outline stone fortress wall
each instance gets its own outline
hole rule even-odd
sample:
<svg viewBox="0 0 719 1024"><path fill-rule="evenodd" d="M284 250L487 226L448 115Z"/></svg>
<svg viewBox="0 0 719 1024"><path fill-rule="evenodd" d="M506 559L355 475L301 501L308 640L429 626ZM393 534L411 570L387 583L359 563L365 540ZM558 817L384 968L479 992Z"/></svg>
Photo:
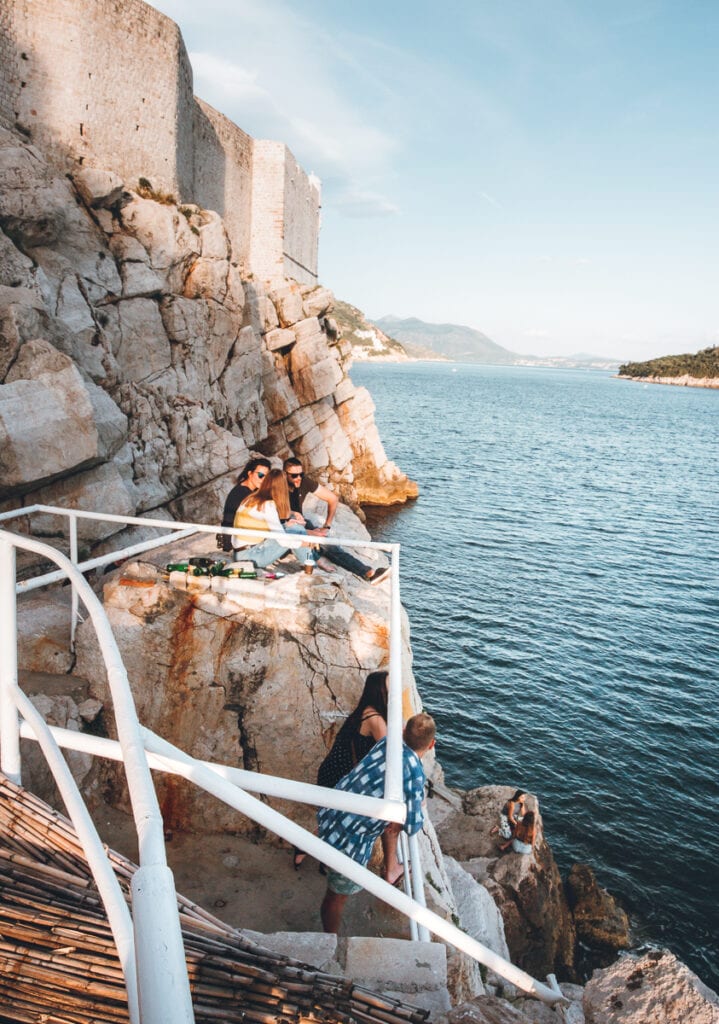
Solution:
<svg viewBox="0 0 719 1024"><path fill-rule="evenodd" d="M181 201L217 211L225 221L233 246L233 256L241 271L267 282L290 276L303 284L316 284L320 197L319 183L302 170L284 144L254 140L220 113L193 95L192 70L178 25L140 0L0 0L0 63L4 69L0 86L0 120L39 146L63 170L75 164L117 171L128 183L146 177L155 189L169 192Z"/></svg>

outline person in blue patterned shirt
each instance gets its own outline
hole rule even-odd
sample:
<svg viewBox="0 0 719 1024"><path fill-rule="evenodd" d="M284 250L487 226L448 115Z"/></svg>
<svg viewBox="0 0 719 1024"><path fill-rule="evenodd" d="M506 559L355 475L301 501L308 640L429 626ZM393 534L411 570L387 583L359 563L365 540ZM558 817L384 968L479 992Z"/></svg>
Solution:
<svg viewBox="0 0 719 1024"><path fill-rule="evenodd" d="M425 777L421 759L435 744L435 722L428 714L421 713L409 719L404 729L403 760L403 785L407 816L403 826L335 809L321 808L317 814L319 837L363 866L369 862L375 840L385 832L384 850L385 854L384 878L394 885L402 878L403 869L397 858L397 839L402 828L411 836L422 828ZM386 760L386 738L376 743L370 752L336 785L336 789L379 798L384 796ZM337 933L347 898L363 888L338 872L328 870L327 888L321 907L322 924L325 932Z"/></svg>

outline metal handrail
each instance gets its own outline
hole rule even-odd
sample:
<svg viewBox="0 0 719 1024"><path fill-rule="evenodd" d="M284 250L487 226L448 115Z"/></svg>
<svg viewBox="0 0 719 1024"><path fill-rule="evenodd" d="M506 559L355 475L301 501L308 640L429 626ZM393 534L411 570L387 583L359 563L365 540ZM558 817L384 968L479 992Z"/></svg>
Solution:
<svg viewBox="0 0 719 1024"><path fill-rule="evenodd" d="M399 586L399 545L364 540L322 537L322 545L380 550L389 554L392 571L390 605L387 765L385 781L385 800L403 801L401 751L402 713L401 638L401 602ZM76 519L84 519L169 530L171 539L179 540L197 533L224 534L251 540L273 538L282 543L288 540L288 534L168 520L161 520L104 513L37 504L0 514L0 523L30 516L38 511L66 517L70 524L71 547L77 558ZM77 564L77 569L84 572L168 543L166 536L148 540ZM58 581L66 576L65 571L57 571L17 583L16 592L25 592ZM71 619L71 650L74 651L77 605L74 587ZM27 536L13 534L21 547ZM291 535L294 541L301 535Z"/></svg>

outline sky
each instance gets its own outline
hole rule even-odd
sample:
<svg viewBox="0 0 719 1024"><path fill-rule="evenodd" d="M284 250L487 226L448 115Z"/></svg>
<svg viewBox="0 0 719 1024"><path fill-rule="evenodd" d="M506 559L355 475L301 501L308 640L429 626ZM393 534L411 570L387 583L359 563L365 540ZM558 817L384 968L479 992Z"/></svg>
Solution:
<svg viewBox="0 0 719 1024"><path fill-rule="evenodd" d="M237 0L161 0L153 4L179 24L192 62L195 92L255 137L285 141L305 170L323 181L318 275L323 284L374 319L387 314L474 326L511 351L539 355L590 353L625 360L698 350L719 342L719 7L717 0L444 0Z"/></svg>

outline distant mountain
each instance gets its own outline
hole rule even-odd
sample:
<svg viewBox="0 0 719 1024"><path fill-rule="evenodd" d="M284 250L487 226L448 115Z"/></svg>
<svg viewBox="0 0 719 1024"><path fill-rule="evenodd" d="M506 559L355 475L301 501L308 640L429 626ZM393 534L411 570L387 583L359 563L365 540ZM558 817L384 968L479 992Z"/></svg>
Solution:
<svg viewBox="0 0 719 1024"><path fill-rule="evenodd" d="M696 379L708 379L719 378L719 347L709 347L695 354L685 354L670 356L665 356L642 362L632 362L624 364L619 367L619 375L635 378L678 378L686 375Z"/></svg>
<svg viewBox="0 0 719 1024"><path fill-rule="evenodd" d="M437 356L461 362L513 364L517 356L496 343L486 335L470 327L453 324L432 324L413 318L402 319L394 316L386 316L378 320L373 321L376 326L399 341L405 348L409 355L414 355L413 349L418 348L428 350Z"/></svg>
<svg viewBox="0 0 719 1024"><path fill-rule="evenodd" d="M463 325L427 323L416 318L403 319L393 316L386 316L372 322L377 326L401 342L410 357L425 358L414 351L418 345L434 353L436 358L445 358L460 362L513 365L610 370L616 370L619 360L583 353L566 356L541 356L523 355L506 349L478 330Z"/></svg>

